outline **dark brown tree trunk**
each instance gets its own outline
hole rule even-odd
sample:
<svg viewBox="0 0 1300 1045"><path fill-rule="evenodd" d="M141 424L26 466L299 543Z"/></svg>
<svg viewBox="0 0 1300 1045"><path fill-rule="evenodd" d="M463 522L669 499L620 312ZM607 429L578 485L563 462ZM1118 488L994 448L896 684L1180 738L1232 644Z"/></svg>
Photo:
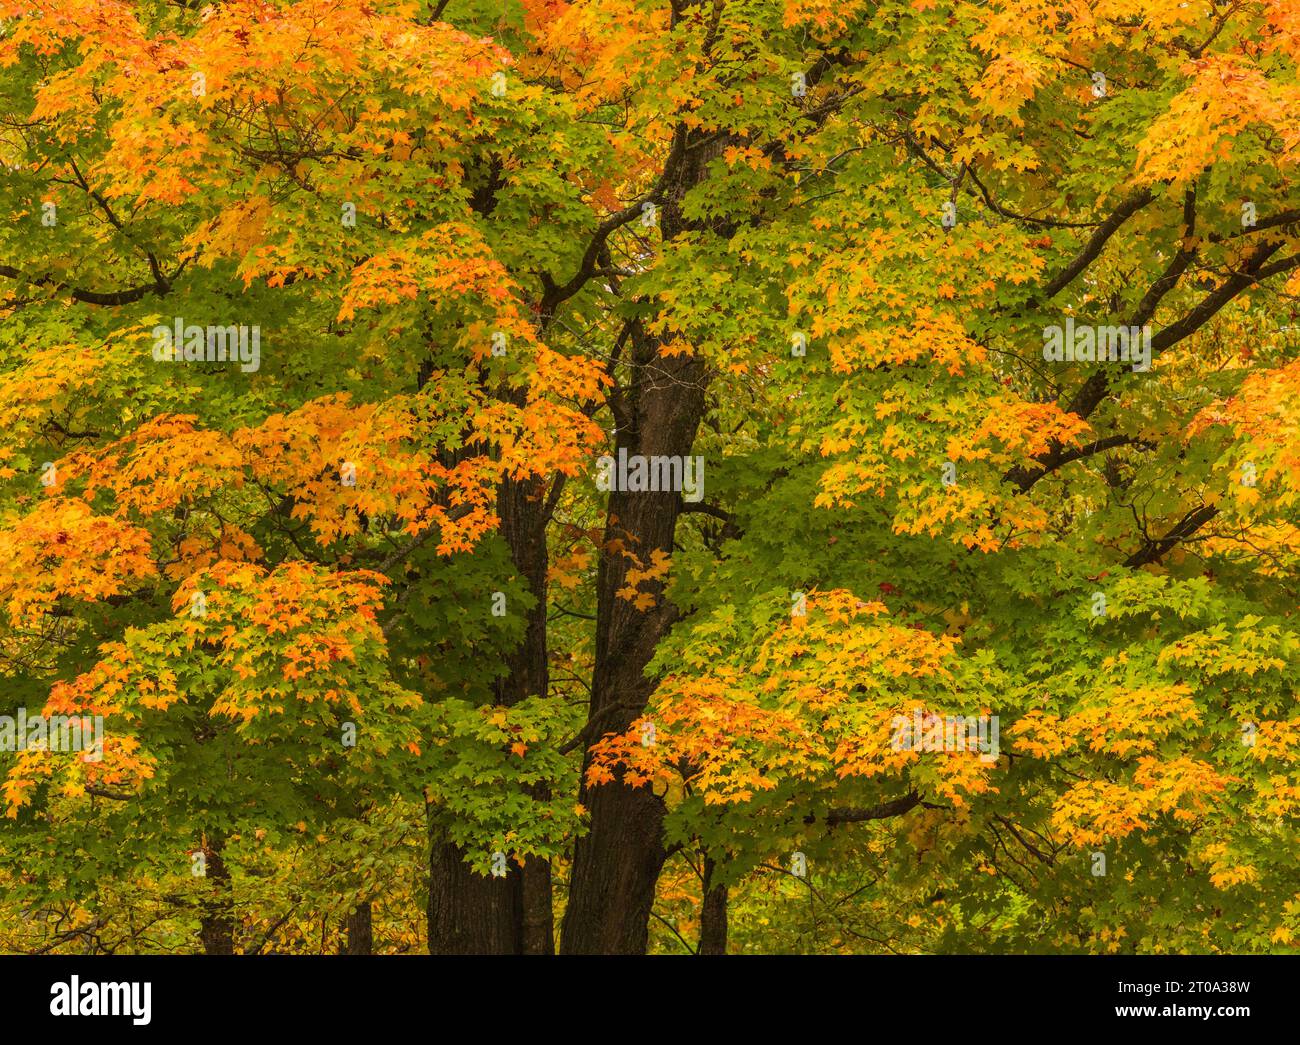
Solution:
<svg viewBox="0 0 1300 1045"><path fill-rule="evenodd" d="M533 857L527 860L521 874L522 953L533 955L553 955L555 948L553 920L551 864L548 860Z"/></svg>
<svg viewBox="0 0 1300 1045"><path fill-rule="evenodd" d="M643 673L676 613L664 598L662 581L642 582L638 589L655 597L655 606L643 611L616 593L625 587L628 568L648 566L656 549L670 556L681 503L679 491L610 491L604 542L598 566L595 659L589 721L593 741L605 733L624 730L643 713L656 682ZM562 929L561 948L563 953L644 954L657 880L667 854L662 843L663 804L647 788L630 788L617 780L589 789L583 783L582 800L591 813L589 833L575 843L570 892ZM660 356L661 342L636 324L632 327L628 385L611 393L611 405L617 424L614 453L685 458L691 454L699 424L704 416L708 366L695 355ZM665 176L661 226L665 242L693 227L682 217L681 203L688 190L704 181L708 165L728 145L727 135L689 134L670 158Z"/></svg>
<svg viewBox="0 0 1300 1045"><path fill-rule="evenodd" d="M230 955L234 953L234 923L232 907L231 879L222 857L224 838L210 835L204 851L205 869L205 880L210 891L203 903L200 925L200 939L205 953L211 955Z"/></svg>
<svg viewBox="0 0 1300 1045"><path fill-rule="evenodd" d="M436 828L431 834L428 926L430 954L550 954L554 951L550 861L530 857L522 869L511 861L504 879L475 874L465 862L463 851L442 839ZM546 574L547 570L546 528L550 515L546 489L540 482L505 480L498 494L499 530L509 546L514 564L537 603L528 611L524 641L506 658L507 673L495 683L496 702L509 707L531 695L543 695L548 691Z"/></svg>
<svg viewBox="0 0 1300 1045"><path fill-rule="evenodd" d="M369 900L359 904L348 914L345 925L345 940L341 953L348 955L371 955L373 950L372 908Z"/></svg>
<svg viewBox="0 0 1300 1045"><path fill-rule="evenodd" d="M537 603L528 613L525 639L507 661L509 672L497 681L497 702L509 707L528 697L547 694L549 686L547 623L547 576L549 561L546 538L554 497L543 483L506 481L498 498L501 532L510 546L512 559ZM521 870L512 864L510 878L517 891L516 918L520 953L528 954L554 954L551 872L550 861L532 856ZM535 796L539 799L550 797L540 788ZM552 492L558 496L558 485Z"/></svg>
<svg viewBox="0 0 1300 1045"><path fill-rule="evenodd" d="M697 953L703 955L722 955L727 953L728 913L728 888L722 885L715 885L716 865L713 859L705 856L704 865L703 898L699 947Z"/></svg>
<svg viewBox="0 0 1300 1045"><path fill-rule="evenodd" d="M655 549L670 555L680 504L678 491L615 491L609 493L605 542L598 568L596 643L590 719L593 741L605 733L624 730L643 712L655 684L643 672L673 617L673 608L664 600L662 582L642 583L639 590L653 595L657 603L647 611L618 596L630 567L650 564ZM562 931L561 949L566 953L645 953L656 882L666 855L661 840L662 803L647 788L631 788L618 781L583 791L582 800L591 813L590 832L576 842L570 894ZM614 453L626 448L628 454L689 456L704 409L704 364L694 357L659 358L657 339L633 335L633 386L626 391L630 424L620 424ZM636 559L607 550L621 546Z"/></svg>
<svg viewBox="0 0 1300 1045"><path fill-rule="evenodd" d="M518 954L521 948L518 872L512 865L512 873L502 878L478 874L465 862L462 850L442 837L441 832L436 827L431 833L431 850L428 906L429 954L471 955L476 954Z"/></svg>
<svg viewBox="0 0 1300 1045"><path fill-rule="evenodd" d="M589 720L589 742L608 732L625 730L644 710L656 683L643 674L658 644L674 620L675 610L664 600L662 581L642 582L638 589L655 597L654 607L643 611L616 593L625 587L628 568L649 566L655 550L671 556L681 502L679 491L612 491L607 500L605 539L598 566L595 659ZM630 788L618 780L588 790L583 775L582 800L591 813L589 832L575 843L570 890L560 945L564 953L645 953L657 879L667 854L662 843L663 804L646 788ZM660 356L661 342L636 321L629 330L631 349L626 387L611 389L610 405L617 424L614 454L689 457L705 411L706 361L695 355ZM662 239L666 244L687 230L726 236L733 230L686 221L682 211L685 195L706 179L708 166L731 142L727 133L691 131L680 125L659 186Z"/></svg>

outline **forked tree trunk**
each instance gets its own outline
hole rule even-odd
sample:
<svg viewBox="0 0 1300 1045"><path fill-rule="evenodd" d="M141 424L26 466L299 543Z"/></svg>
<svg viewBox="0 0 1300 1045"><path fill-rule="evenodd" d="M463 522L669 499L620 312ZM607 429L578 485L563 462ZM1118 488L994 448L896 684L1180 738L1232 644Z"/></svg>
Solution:
<svg viewBox="0 0 1300 1045"><path fill-rule="evenodd" d="M595 739L607 732L622 731L643 713L656 683L644 671L676 613L663 597L663 582L642 582L638 589L655 597L655 606L645 611L616 593L627 586L627 569L649 565L656 550L671 556L681 503L679 491L611 491L608 496L604 540L598 567L595 663L589 721ZM656 886L666 854L662 841L663 804L646 788L630 788L618 780L589 789L583 784L582 800L591 813L589 833L575 843L570 892L562 929L561 948L564 953L644 954ZM614 453L685 458L692 452L697 430L705 414L706 362L695 355L660 356L661 342L634 325L631 335L630 383L612 404L618 424ZM667 183L661 215L665 242L693 227L681 215L684 194L705 179L708 164L730 144L727 135L690 134Z"/></svg>

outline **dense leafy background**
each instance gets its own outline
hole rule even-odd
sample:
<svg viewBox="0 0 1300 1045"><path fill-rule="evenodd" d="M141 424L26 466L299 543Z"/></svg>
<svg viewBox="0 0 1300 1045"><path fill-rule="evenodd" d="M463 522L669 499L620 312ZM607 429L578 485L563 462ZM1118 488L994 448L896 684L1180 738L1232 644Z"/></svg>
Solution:
<svg viewBox="0 0 1300 1045"><path fill-rule="evenodd" d="M48 751L1 752L0 950L23 951L380 951L537 949L774 952L1059 951L1286 951L1300 941L1300 636L1296 622L1300 540L1300 276L1300 10L1289 0L912 0L228 0L0 0L0 712L103 714L104 760ZM618 447L702 457L704 501L619 499L597 485L597 457ZM1044 360L1044 328L1066 323L1149 327L1153 367ZM893 750L891 721L915 713L998 716L1000 756ZM258 327L260 365L155 360L153 327L185 324ZM507 945L472 935L503 924Z"/></svg>

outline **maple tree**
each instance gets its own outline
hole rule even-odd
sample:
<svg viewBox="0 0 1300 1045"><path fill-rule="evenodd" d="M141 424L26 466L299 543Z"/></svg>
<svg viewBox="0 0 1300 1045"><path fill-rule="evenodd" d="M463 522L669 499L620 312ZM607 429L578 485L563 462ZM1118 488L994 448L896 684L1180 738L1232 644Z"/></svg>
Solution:
<svg viewBox="0 0 1300 1045"><path fill-rule="evenodd" d="M25 951L596 953L768 951L1271 951L1300 946L1300 635L1295 618L1300 559L1300 185L1300 8L1286 0L912 0L171 0L0 0L0 715L99 717L104 736L93 753L37 744L0 751L0 949ZM942 727L954 717L996 723L992 749L951 744Z"/></svg>

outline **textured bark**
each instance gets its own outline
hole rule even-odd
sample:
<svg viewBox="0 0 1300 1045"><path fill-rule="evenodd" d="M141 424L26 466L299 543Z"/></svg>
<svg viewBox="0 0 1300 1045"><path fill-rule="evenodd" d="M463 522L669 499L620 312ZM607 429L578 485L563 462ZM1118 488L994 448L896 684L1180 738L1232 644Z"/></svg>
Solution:
<svg viewBox="0 0 1300 1045"><path fill-rule="evenodd" d="M530 858L522 869L511 863L505 879L473 874L459 849L441 838L436 830L431 834L428 919L430 954L551 954L554 950L551 893L551 868L547 860ZM506 480L498 493L499 530L509 546L514 564L537 601L528 613L524 640L506 659L507 673L495 683L495 701L508 707L531 695L546 694L548 687L546 622L547 518L544 487L540 483Z"/></svg>
<svg viewBox="0 0 1300 1045"><path fill-rule="evenodd" d="M429 954L467 955L550 954L554 951L549 861L529 859L521 871L512 861L507 877L499 878L477 874L465 863L463 851L436 833L431 836L428 914Z"/></svg>
<svg viewBox="0 0 1300 1045"><path fill-rule="evenodd" d="M211 955L229 955L234 953L234 925L230 875L222 858L223 838L209 838L205 854L205 878L211 893L204 899L200 924L200 939L205 953Z"/></svg>
<svg viewBox="0 0 1300 1045"><path fill-rule="evenodd" d="M499 491L497 508L500 519L500 532L510 548L513 563L537 602L528 613L524 640L506 659L507 673L495 682L497 703L510 706L529 696L546 693L549 681L547 657L546 582L548 559L546 544L547 507L545 501L546 490L540 482L506 480Z"/></svg>
<svg viewBox="0 0 1300 1045"><path fill-rule="evenodd" d="M700 937L698 953L702 955L722 955L727 953L728 915L728 889L724 886L714 884L716 863L706 856L704 864L703 902L702 907Z"/></svg>
<svg viewBox="0 0 1300 1045"><path fill-rule="evenodd" d="M661 842L662 803L646 788L631 788L618 781L583 790L582 801L591 813L589 833L576 842L570 895L562 932L562 950L567 953L645 953L649 919L657 879L666 855ZM662 584L640 587L655 594L656 606L644 611L616 595L634 561L605 553L598 566L597 638L590 715L600 724L596 735L626 729L643 711L655 684L643 672L670 621L671 608L662 598ZM693 358L662 359L663 372L639 371L644 386L636 391L636 430L621 429L617 445L632 454L688 455L703 408L702 366ZM656 548L670 554L679 509L677 492L613 492L609 496L605 543L617 540L645 563ZM642 365L654 358L658 342L638 337Z"/></svg>
<svg viewBox="0 0 1300 1045"><path fill-rule="evenodd" d="M520 876L522 932L521 942L522 953L533 955L553 955L555 950L553 917L551 865L549 861L541 858L528 858Z"/></svg>
<svg viewBox="0 0 1300 1045"><path fill-rule="evenodd" d="M549 685L547 625L547 575L549 563L546 536L549 515L545 485L532 481L523 483L510 480L505 483L499 496L498 509L501 520L501 532L510 547L512 560L537 602L528 614L524 640L507 660L508 673L497 681L497 702L509 707L528 697L547 694ZM510 879L518 893L514 917L520 922L515 928L521 954L553 954L554 946L550 861L535 857L528 859L521 871L512 865ZM535 795L540 799L550 797L540 788Z"/></svg>
<svg viewBox="0 0 1300 1045"><path fill-rule="evenodd" d="M345 924L345 939L341 953L348 955L372 955L373 949L372 909L370 902L366 901L357 905L348 915Z"/></svg>
<svg viewBox="0 0 1300 1045"><path fill-rule="evenodd" d="M659 581L639 588L654 595L655 607L644 611L616 594L625 585L628 568L649 562L655 549L670 555L681 503L678 491L615 491L608 495L604 544L598 567L595 663L589 721L593 740L608 732L625 730L643 711L656 683L643 672L675 616ZM591 811L590 832L575 843L570 893L562 930L561 949L564 953L645 953L656 883L666 855L662 842L663 804L646 788L630 788L618 780L590 789L583 787L582 802ZM660 341L632 328L629 385L620 391L614 409L618 424L614 453L689 456L705 409L706 364L696 356L659 356ZM702 180L707 163L727 145L725 135L709 143L689 137L677 170L668 172L662 216L664 239L670 239L689 227L680 215L683 195ZM636 559L610 549L626 548Z"/></svg>
<svg viewBox="0 0 1300 1045"><path fill-rule="evenodd" d="M464 860L462 851L443 837L436 828L431 832L428 916L430 954L466 955L475 954L520 954L521 946L518 874L498 878L476 874Z"/></svg>

